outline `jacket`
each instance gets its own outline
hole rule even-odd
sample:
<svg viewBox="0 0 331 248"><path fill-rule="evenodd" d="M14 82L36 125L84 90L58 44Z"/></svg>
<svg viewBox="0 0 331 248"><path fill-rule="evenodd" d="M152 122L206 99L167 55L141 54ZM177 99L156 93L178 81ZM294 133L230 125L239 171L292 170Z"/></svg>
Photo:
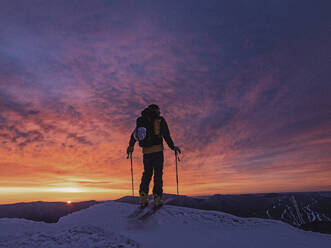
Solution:
<svg viewBox="0 0 331 248"><path fill-rule="evenodd" d="M160 136L160 140L155 140L154 143L146 146L142 146L144 154L148 154L156 152L163 151L163 139L165 140L170 149L174 150L174 143L170 135L170 133L166 120L161 116L151 119L151 120L149 124L153 125L154 123L154 132ZM134 146L136 142L133 132L132 132L129 143L129 146ZM138 125L142 122L142 117L139 117L136 121ZM159 122L159 125L156 123ZM159 126L159 131L158 129Z"/></svg>

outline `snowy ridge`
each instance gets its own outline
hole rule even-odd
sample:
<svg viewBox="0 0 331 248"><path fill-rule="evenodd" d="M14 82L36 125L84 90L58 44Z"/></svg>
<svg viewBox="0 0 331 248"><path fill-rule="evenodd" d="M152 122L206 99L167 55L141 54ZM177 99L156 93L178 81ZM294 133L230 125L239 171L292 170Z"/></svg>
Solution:
<svg viewBox="0 0 331 248"><path fill-rule="evenodd" d="M301 213L299 209L298 205L294 196L291 196L291 199L296 213L298 221L298 224L301 225L305 224L305 221L304 221Z"/></svg>
<svg viewBox="0 0 331 248"><path fill-rule="evenodd" d="M252 218L242 218L221 212L193 209L166 205L146 222L126 218L129 212L135 210L135 205L109 201L72 214L61 218L59 222L55 224L38 223L19 219L0 219L0 248L33 247L59 248L70 247L76 248L99 247L157 247L161 248L170 247L251 247L258 248L283 246L283 248L316 247L322 248L331 247L331 236L323 234L302 231L280 221Z"/></svg>
<svg viewBox="0 0 331 248"><path fill-rule="evenodd" d="M325 221L330 222L331 218L329 217L324 213L320 213L315 210L311 209L313 208L311 207L318 206L318 202L316 200L312 199L312 201L308 202L302 201L299 203L294 195L291 195L288 202L285 197L279 201L278 209L282 209L283 208L282 212L280 216L280 219L285 221L286 222L290 223L295 226L301 226L311 222L321 221ZM287 203L284 208L281 204L283 202L287 202ZM272 211L274 210L274 206L271 210ZM270 211L269 214L270 216Z"/></svg>

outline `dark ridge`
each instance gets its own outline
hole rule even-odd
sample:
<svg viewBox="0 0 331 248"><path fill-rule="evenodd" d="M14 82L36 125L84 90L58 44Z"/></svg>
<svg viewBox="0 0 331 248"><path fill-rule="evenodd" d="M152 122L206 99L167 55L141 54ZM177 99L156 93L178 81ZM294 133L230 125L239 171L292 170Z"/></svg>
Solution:
<svg viewBox="0 0 331 248"><path fill-rule="evenodd" d="M308 231L321 232L319 233L331 234L331 222L323 221L313 221L315 222L307 223L301 226L302 229Z"/></svg>
<svg viewBox="0 0 331 248"><path fill-rule="evenodd" d="M63 202L45 202L37 201L39 202L22 203L8 204L4 205L0 205L0 218L23 218L29 220L44 222L49 223L56 223L62 217L69 214L80 210L85 209L95 204L102 203L100 202L94 201L74 202L69 205Z"/></svg>
<svg viewBox="0 0 331 248"><path fill-rule="evenodd" d="M120 198L114 201L119 202L121 202L133 204L139 204L139 196L134 196L136 197L130 196L125 196ZM163 200L165 200L169 198L176 198L179 196L172 194L164 194L163 196ZM150 195L148 197L150 201L151 199L152 201L153 197L154 196Z"/></svg>

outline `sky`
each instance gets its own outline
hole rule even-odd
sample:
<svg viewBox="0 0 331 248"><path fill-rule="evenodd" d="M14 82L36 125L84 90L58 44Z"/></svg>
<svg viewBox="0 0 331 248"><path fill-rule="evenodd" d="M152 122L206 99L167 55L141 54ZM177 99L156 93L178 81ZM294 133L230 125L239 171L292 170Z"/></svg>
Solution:
<svg viewBox="0 0 331 248"><path fill-rule="evenodd" d="M199 195L331 190L331 32L330 1L285 1L239 0L230 2L215 0L202 1L102 0L91 1L1 0L0 5L0 203L31 201L73 201L114 199L131 194L130 161L126 159L126 148L137 117L145 107L152 103L158 104L168 124L172 138L182 151L181 160L178 165L180 194ZM165 144L164 193L176 193L175 155ZM137 195L143 166L141 148L136 144L133 156L134 184Z"/></svg>

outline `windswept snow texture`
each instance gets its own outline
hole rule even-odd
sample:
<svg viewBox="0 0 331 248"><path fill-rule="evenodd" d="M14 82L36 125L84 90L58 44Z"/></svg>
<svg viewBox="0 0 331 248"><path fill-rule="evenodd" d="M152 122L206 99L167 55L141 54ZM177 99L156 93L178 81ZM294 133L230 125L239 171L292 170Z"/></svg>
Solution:
<svg viewBox="0 0 331 248"><path fill-rule="evenodd" d="M21 238L13 238L3 242L0 247L20 247L24 248L37 247L56 247L60 248L71 247L96 247L139 247L138 243L125 237L121 235L106 231L106 230L96 226L86 225L77 226L57 232L53 233L38 232L36 233L27 233Z"/></svg>
<svg viewBox="0 0 331 248"><path fill-rule="evenodd" d="M156 247L160 248L171 247L246 247L260 248L258 247L307 248L313 247L326 248L331 247L331 236L329 235L302 231L279 221L250 218L241 218L221 212L201 210L172 206L167 205L146 221L141 221L128 219L127 215L136 208L131 204L109 201L69 215L62 218L55 224L38 223L30 221L17 219L0 219L0 248L33 247L47 247L51 248L60 247L82 248L87 247Z"/></svg>

